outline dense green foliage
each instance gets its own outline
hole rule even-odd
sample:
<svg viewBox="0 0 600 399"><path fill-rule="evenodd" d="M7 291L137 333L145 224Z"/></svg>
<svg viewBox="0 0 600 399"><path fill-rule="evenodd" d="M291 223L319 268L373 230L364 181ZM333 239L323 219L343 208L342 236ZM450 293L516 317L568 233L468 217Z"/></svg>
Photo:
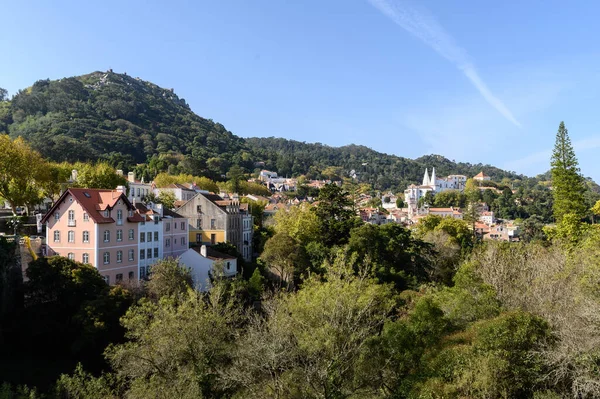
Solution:
<svg viewBox="0 0 600 399"><path fill-rule="evenodd" d="M403 190L409 183L419 183L425 167L435 167L438 175L461 174L472 176L482 170L499 182L502 178L521 179L518 175L488 165L456 163L438 155L427 156L414 160L380 153L363 146L352 145L336 148L317 143L313 144L277 138L257 138L243 139L226 130L223 125L201 117L192 112L185 101L169 90L130 76L109 71L62 79L57 81L39 80L29 88L20 91L9 101L0 101L0 132L5 131L13 137L21 136L31 143L32 147L48 159L59 162L91 161L106 160L114 167L128 171L135 170L137 176L150 180L159 172L185 173L219 180L232 173L232 167L239 167L246 172L254 171L256 162L264 162L264 167L285 176L305 175L310 178L339 180L354 170L360 182L370 183L376 189Z"/></svg>

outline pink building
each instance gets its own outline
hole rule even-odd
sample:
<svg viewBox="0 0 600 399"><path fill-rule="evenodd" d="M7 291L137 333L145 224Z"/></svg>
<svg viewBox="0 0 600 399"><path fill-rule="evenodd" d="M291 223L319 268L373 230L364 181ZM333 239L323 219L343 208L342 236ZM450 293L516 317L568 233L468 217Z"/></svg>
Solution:
<svg viewBox="0 0 600 399"><path fill-rule="evenodd" d="M110 190L71 188L65 191L41 221L47 225L46 238L48 256L57 255L64 256L76 261L95 266L109 284L130 280L137 281L139 277L138 266L138 239L139 223L144 220L136 211L122 190Z"/></svg>

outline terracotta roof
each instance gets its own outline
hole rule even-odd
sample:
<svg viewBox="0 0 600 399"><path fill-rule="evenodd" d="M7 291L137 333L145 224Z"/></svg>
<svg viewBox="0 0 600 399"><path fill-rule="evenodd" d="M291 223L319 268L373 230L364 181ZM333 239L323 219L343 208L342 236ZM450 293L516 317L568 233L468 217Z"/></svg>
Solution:
<svg viewBox="0 0 600 399"><path fill-rule="evenodd" d="M130 211L135 209L124 193L116 190L100 189L70 188L63 193L59 199L44 217L41 223L46 223L48 219L66 198L70 194L82 207L93 221L100 224L105 223L112 223L116 221L111 217L105 217L103 213L104 210L113 208L119 199L122 199ZM128 216L128 220L135 221L130 219ZM133 218L135 220L135 213Z"/></svg>
<svg viewBox="0 0 600 399"><path fill-rule="evenodd" d="M456 209L452 208L429 208L429 212L452 212Z"/></svg>
<svg viewBox="0 0 600 399"><path fill-rule="evenodd" d="M188 201L182 200L178 200L174 202L174 207L177 208L181 207L181 206L187 202Z"/></svg>
<svg viewBox="0 0 600 399"><path fill-rule="evenodd" d="M474 176L475 177L489 177L488 175L484 174L484 173L482 170L481 172Z"/></svg>

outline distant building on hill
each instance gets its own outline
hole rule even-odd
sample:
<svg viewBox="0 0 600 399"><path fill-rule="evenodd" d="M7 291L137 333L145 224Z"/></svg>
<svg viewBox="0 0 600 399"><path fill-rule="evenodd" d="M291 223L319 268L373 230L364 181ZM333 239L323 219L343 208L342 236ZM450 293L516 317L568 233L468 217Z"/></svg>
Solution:
<svg viewBox="0 0 600 399"><path fill-rule="evenodd" d="M491 180L491 177L487 175L482 171L481 172L474 176L473 179L479 181L487 181Z"/></svg>
<svg viewBox="0 0 600 399"><path fill-rule="evenodd" d="M452 175L442 178L436 178L435 169L434 167L430 178L427 168L425 171L423 181L421 185L410 185L404 192L404 201L408 208L411 215L415 215L419 212L418 207L419 200L429 192L433 195L440 192L451 190L463 191L466 183L467 177L463 175Z"/></svg>

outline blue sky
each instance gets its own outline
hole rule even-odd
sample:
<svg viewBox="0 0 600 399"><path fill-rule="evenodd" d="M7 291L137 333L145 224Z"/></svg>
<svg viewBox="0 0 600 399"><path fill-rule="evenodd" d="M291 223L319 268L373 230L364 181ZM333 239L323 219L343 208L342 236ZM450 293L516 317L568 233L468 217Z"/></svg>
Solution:
<svg viewBox="0 0 600 399"><path fill-rule="evenodd" d="M3 33L0 37L0 85L13 93L44 77L53 79L112 68L175 90L199 115L223 123L230 131L243 137L274 136L332 145L363 144L380 151L413 158L433 152L458 161L483 162L530 175L547 171L558 123L564 119L574 143L583 174L600 182L600 162L595 162L600 149L599 109L600 91L600 45L597 19L600 3L545 0L489 2L466 0L458 2L441 1L347 0L106 1L96 2L31 0L7 2L1 6Z"/></svg>

